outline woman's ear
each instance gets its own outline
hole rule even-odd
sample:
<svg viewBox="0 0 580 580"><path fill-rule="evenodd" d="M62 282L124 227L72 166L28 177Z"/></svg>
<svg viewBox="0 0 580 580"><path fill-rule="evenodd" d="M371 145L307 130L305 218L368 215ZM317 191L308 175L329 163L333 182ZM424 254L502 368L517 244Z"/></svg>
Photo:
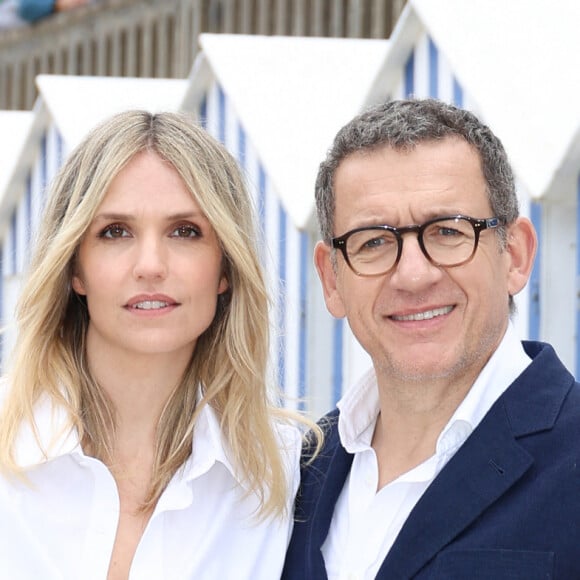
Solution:
<svg viewBox="0 0 580 580"><path fill-rule="evenodd" d="M514 295L521 291L527 283L531 273L537 248L537 238L534 227L529 219L520 216L514 223L509 226L507 233L507 244L506 249L509 255L510 259L508 274L508 289L510 295Z"/></svg>
<svg viewBox="0 0 580 580"><path fill-rule="evenodd" d="M80 276L76 274L72 276L71 284L72 288L77 294L82 295L86 295L86 292L84 284Z"/></svg>
<svg viewBox="0 0 580 580"><path fill-rule="evenodd" d="M227 291L229 288L229 283L226 274L224 273L221 278L218 287L218 295L220 295Z"/></svg>

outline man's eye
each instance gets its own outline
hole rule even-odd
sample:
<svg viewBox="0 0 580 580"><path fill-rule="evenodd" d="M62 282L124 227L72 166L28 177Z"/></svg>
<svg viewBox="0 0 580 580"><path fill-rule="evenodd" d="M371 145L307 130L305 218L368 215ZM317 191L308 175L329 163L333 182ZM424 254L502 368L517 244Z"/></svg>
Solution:
<svg viewBox="0 0 580 580"><path fill-rule="evenodd" d="M438 234L439 236L450 237L454 237L461 236L462 232L457 229L445 227L440 227L438 230Z"/></svg>
<svg viewBox="0 0 580 580"><path fill-rule="evenodd" d="M102 231L100 235L101 237L110 239L117 238L127 237L131 234L122 226L118 224L113 224L108 226Z"/></svg>
<svg viewBox="0 0 580 580"><path fill-rule="evenodd" d="M172 234L174 237L183 238L191 238L198 237L200 234L199 229L192 225L182 225L175 228Z"/></svg>
<svg viewBox="0 0 580 580"><path fill-rule="evenodd" d="M377 237L367 240L363 246L363 249L373 249L384 245L385 241L384 237Z"/></svg>
<svg viewBox="0 0 580 580"><path fill-rule="evenodd" d="M365 240L360 249L360 251L369 251L374 250L389 251L396 247L397 242L395 237L388 234L378 235L367 240Z"/></svg>

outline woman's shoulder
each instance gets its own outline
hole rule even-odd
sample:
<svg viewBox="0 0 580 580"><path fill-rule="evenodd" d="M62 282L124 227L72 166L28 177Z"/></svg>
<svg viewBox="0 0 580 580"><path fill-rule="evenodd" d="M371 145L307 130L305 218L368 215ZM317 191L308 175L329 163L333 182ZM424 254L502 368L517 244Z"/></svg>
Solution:
<svg viewBox="0 0 580 580"><path fill-rule="evenodd" d="M56 457L78 450L80 445L77 432L73 427L68 411L60 404L44 392L32 405L32 417L22 417L21 421L14 440L14 450L16 463L22 468L26 469L45 462ZM0 412L10 413L11 409L6 407L12 404L8 397L11 387L10 380L3 376L0 380Z"/></svg>

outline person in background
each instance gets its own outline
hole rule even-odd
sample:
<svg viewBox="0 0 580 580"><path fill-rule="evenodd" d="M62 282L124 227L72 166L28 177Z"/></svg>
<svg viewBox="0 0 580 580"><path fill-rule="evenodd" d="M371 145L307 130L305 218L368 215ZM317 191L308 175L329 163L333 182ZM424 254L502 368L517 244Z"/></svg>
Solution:
<svg viewBox="0 0 580 580"><path fill-rule="evenodd" d="M580 578L580 386L547 343L520 341L511 321L515 295L523 289L531 273L537 243L533 225L519 211L512 170L500 140L474 114L436 100L408 99L380 103L349 122L338 133L316 179L316 203L322 239L315 248L315 261L329 312L337 318L346 317L355 336L372 358L373 368L343 396L336 409L323 419L326 443L314 461L304 467L296 507L296 522L282 578L305 580L378 578L387 580L476 578L523 580Z"/></svg>
<svg viewBox="0 0 580 580"><path fill-rule="evenodd" d="M21 19L29 23L33 23L57 13L73 9L93 3L96 0L17 0L18 8L18 13Z"/></svg>
<svg viewBox="0 0 580 580"><path fill-rule="evenodd" d="M292 526L293 500L298 483L302 419L272 402L278 395L267 387L269 342L268 299L256 246L258 240L251 203L238 167L226 150L183 114L129 111L110 118L91 132L69 157L52 185L29 273L21 291L17 316L18 336L1 394L0 437L0 557L2 577L56 579L271 579L279 577Z"/></svg>

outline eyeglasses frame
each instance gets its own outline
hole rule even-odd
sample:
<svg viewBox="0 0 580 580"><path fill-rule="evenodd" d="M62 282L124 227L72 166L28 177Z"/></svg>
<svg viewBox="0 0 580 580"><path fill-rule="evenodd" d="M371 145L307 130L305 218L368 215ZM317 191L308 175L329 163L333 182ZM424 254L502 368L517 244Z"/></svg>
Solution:
<svg viewBox="0 0 580 580"><path fill-rule="evenodd" d="M455 267L463 265L473 259L478 246L480 233L487 229L494 229L505 225L501 219L496 217L486 218L475 218L461 214L442 216L430 220L420 225L411 225L400 228L387 225L366 226L353 229L338 237L331 238L330 243L332 248L340 250L349 268L357 275L363 277L375 277L385 275L394 269L399 262L402 254L403 240L403 234L416 232L421 251L430 263L437 267ZM475 236L473 250L470 256L461 262L450 265L438 263L431 258L424 245L423 238L423 232L430 225L439 221L461 219L467 221L472 225ZM373 274L364 274L357 271L351 263L347 251L347 242L350 236L362 231L373 231L371 230L390 231L396 236L398 246L396 259L391 267L384 272Z"/></svg>

